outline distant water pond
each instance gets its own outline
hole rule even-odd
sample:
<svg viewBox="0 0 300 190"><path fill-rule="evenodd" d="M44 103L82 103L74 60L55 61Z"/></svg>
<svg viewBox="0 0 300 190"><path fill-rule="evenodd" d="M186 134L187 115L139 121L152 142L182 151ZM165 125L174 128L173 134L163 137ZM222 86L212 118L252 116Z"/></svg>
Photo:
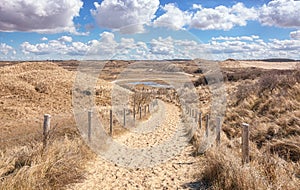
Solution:
<svg viewBox="0 0 300 190"><path fill-rule="evenodd" d="M140 82L141 81L137 82L130 82L129 84L135 85L142 84L148 86L160 88L172 88L172 86L164 84L160 84L152 81L146 81Z"/></svg>

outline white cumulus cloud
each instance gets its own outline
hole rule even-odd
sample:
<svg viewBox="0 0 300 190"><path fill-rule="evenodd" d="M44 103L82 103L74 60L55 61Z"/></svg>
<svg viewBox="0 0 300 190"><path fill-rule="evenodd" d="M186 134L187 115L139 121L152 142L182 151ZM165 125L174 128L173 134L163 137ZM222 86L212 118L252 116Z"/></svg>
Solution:
<svg viewBox="0 0 300 190"><path fill-rule="evenodd" d="M284 58L299 59L300 40L293 39L289 40L285 40L271 39L267 41L259 38L259 36L240 36L232 37L228 36L222 37L213 37L211 42L204 44L205 48L213 55L214 59L225 59L229 58L240 59L253 59L276 58ZM242 40L247 37L253 40Z"/></svg>
<svg viewBox="0 0 300 190"><path fill-rule="evenodd" d="M99 26L104 28L120 30L123 33L139 33L144 32L144 24L150 24L152 19L155 18L155 13L159 6L159 0L129 0L125 1L117 0L103 0L100 4L96 2L94 4L97 10L91 10L91 12Z"/></svg>
<svg viewBox="0 0 300 190"><path fill-rule="evenodd" d="M202 8L201 6L193 5L193 7L198 9L194 15L191 22L190 26L191 28L195 28L203 30L229 30L233 28L235 26L244 26L246 25L248 20L253 20L257 19L257 14L258 16L257 10L254 8L249 8L245 7L243 3L237 3L231 7L219 6L218 6L214 8Z"/></svg>
<svg viewBox="0 0 300 190"><path fill-rule="evenodd" d="M265 4L260 8L259 21L264 25L272 26L285 27L300 27L300 1L288 0L274 0L267 3L269 4Z"/></svg>
<svg viewBox="0 0 300 190"><path fill-rule="evenodd" d="M157 18L154 22L154 26L161 27L167 27L171 29L176 30L182 29L182 28L190 23L192 14L187 11L181 11L175 4L169 3L171 4L167 4L163 7L162 8L166 13Z"/></svg>
<svg viewBox="0 0 300 190"><path fill-rule="evenodd" d="M79 12L84 3L80 0L27 0L2 0L0 4L0 31L30 31L42 33L53 33L66 32L77 33L73 21L74 17L79 16Z"/></svg>
<svg viewBox="0 0 300 190"><path fill-rule="evenodd" d="M0 53L5 54L3 55L8 55L10 53L16 54L16 52L14 48L4 43L0 43Z"/></svg>
<svg viewBox="0 0 300 190"><path fill-rule="evenodd" d="M249 36L242 36L230 37L224 36L226 37L221 36L217 37L212 37L212 40L216 40L229 41L239 40L244 41L252 41L256 39L259 39L259 36L253 35Z"/></svg>
<svg viewBox="0 0 300 190"><path fill-rule="evenodd" d="M114 38L114 34L109 32L104 32L100 35L100 39L96 40L92 40L86 43L81 42L77 41L73 42L72 38L68 36L63 36L55 40L51 40L46 43L42 43L32 44L29 42L24 42L20 45L23 53L26 54L32 54L37 56L42 55L65 55L64 59L65 58L74 56L85 56L92 55L107 56L111 56L114 54L116 46L118 45ZM68 41L70 43L64 43Z"/></svg>
<svg viewBox="0 0 300 190"><path fill-rule="evenodd" d="M58 39L58 40L64 42L72 42L72 37L68 36L63 36Z"/></svg>
<svg viewBox="0 0 300 190"><path fill-rule="evenodd" d="M294 31L290 33L290 37L293 39L297 39L300 40L300 30L296 30L298 31Z"/></svg>
<svg viewBox="0 0 300 190"><path fill-rule="evenodd" d="M299 59L300 39L293 38L285 40L281 40L275 39L265 40L256 35L242 36L223 36L213 37L208 43L202 43L189 39L178 38L173 36L163 37L158 36L153 38L148 42L135 38L128 38L128 35L115 37L114 33L108 32L102 32L98 38L87 42L74 41L67 43L58 39L46 41L42 43L33 44L29 42L24 42L21 46L22 52L28 56L34 55L38 58L52 57L64 59L87 59L95 57L97 59L156 59L176 59L205 58L220 60L229 58L240 59L257 59L283 57L295 59ZM0 46L0 54L12 55L14 48L2 43ZM297 35L296 30L293 34Z"/></svg>

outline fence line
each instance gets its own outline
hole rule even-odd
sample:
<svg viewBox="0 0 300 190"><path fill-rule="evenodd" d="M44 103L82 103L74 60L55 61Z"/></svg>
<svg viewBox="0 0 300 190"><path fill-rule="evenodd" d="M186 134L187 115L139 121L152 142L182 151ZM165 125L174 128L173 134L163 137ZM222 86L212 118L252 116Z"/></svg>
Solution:
<svg viewBox="0 0 300 190"><path fill-rule="evenodd" d="M242 123L242 164L250 163L249 148L249 124L245 123ZM49 137L49 133L51 129L51 124L50 126L52 116L49 114L45 114L43 122L43 132L38 131L25 136L26 137L33 137L39 134L43 134L43 147L47 147L47 141ZM202 127L202 112L198 112L198 110L193 109L189 107L184 107L184 109L188 115L190 115L192 118L195 117L195 120L200 130ZM216 121L216 144L219 146L221 142L221 118L217 116ZM92 132L93 128L92 123L92 117L93 113L91 108L88 112L88 141L91 142L92 140ZM146 117L147 113L147 107L148 109L148 113L151 113L150 108L154 111L158 103L157 98L155 100L144 106L144 112ZM109 127L109 133L112 137L113 133L113 112L111 108L109 111L110 118ZM209 121L210 117L208 113L206 116L205 135L207 138L209 135ZM128 111L124 106L123 111L123 122L123 126L126 127L126 116L129 110L130 115L130 108ZM11 138L6 140L0 140L0 142L7 142L21 138L19 136L15 138ZM135 117L136 113L135 105L134 103L132 112L133 116L133 120L135 121ZM140 120L142 117L142 106L139 106ZM76 112L76 114L86 114L86 110L80 112ZM70 116L70 112L66 114L58 114L58 116L66 115L64 116ZM41 119L30 119L32 120L41 121ZM96 106L93 108L97 108L100 106Z"/></svg>
<svg viewBox="0 0 300 190"><path fill-rule="evenodd" d="M92 109L88 111L88 141L91 142L92 136ZM109 109L109 135L112 136L113 136L113 110L111 109ZM120 115L123 115L123 127L127 126L126 125L126 109L127 108L123 107L123 110ZM146 105L144 106L145 110L144 109L145 117L147 114L147 108L148 106L148 111L150 114L150 106L148 105ZM139 106L139 110L138 110L140 115L140 119L142 119L142 106ZM153 101L149 104L153 105L158 105L157 102L158 101ZM133 108L134 122L135 120L135 106L134 104ZM118 115L121 112L117 112ZM154 109L154 107L156 106L153 106L153 111Z"/></svg>

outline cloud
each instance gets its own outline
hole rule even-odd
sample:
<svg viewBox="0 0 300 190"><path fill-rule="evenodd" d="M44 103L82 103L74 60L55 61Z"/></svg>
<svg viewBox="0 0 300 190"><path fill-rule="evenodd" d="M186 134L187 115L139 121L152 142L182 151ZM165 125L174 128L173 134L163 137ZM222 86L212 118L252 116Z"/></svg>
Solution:
<svg viewBox="0 0 300 190"><path fill-rule="evenodd" d="M8 0L2 0L0 6L0 31L27 31L43 33L51 33L70 32L76 34L78 34L74 25L73 21L74 17L79 16L79 12L84 3L80 0L70 0L66 1L56 0L41 0L37 1L29 0L20 0L16 1Z"/></svg>
<svg viewBox="0 0 300 190"><path fill-rule="evenodd" d="M280 57L287 57L293 59L299 59L300 39L280 40L276 39L264 40L255 35L245 36L224 36L214 37L207 43L200 43L196 41L187 39L177 39L172 36L166 37L158 37L151 39L149 43L133 38L126 38L124 37L116 38L114 34L110 32L104 32L100 34L99 38L84 43L79 41L73 41L69 43L59 40L60 39L47 41L43 43L32 44L28 42L21 43L21 49L23 53L29 56L33 55L38 57L40 59L46 56L64 59L87 59L91 58L102 59L151 59L188 59L199 58L220 60L229 58L240 59L258 59ZM7 52L14 52L13 48L4 44L0 44L0 51L3 54L10 54Z"/></svg>
<svg viewBox="0 0 300 190"><path fill-rule="evenodd" d="M201 6L193 5L193 7L198 9L194 15L191 21L190 27L193 28L204 30L229 30L233 28L235 26L244 26L246 25L248 20L253 20L257 19L258 14L255 8L249 8L245 7L243 3L237 3L231 7L219 6L218 6L214 8L202 8Z"/></svg>
<svg viewBox="0 0 300 190"><path fill-rule="evenodd" d="M212 54L214 59L226 59L230 57L237 59L261 59L268 58L285 57L293 59L299 59L299 55L298 52L300 48L300 40L290 39L292 40L283 40L273 39L265 41L257 36L248 36L250 40L244 40L247 36L235 37L214 37L210 43L204 44L205 48Z"/></svg>
<svg viewBox="0 0 300 190"><path fill-rule="evenodd" d="M62 42L72 42L72 37L68 36L63 36L58 39L58 40Z"/></svg>
<svg viewBox="0 0 300 190"><path fill-rule="evenodd" d="M195 41L183 40L177 40L170 37L164 38L160 37L153 39L148 43L141 41L136 41L132 38L120 38L119 42L115 38L114 34L110 32L102 32L99 39L92 40L86 43L75 41L68 43L61 39L66 37L62 37L57 40L51 40L44 43L31 44L30 42L25 42L21 44L21 49L24 54L28 55L32 55L36 56L40 58L47 56L55 55L55 57L61 57L64 59L73 58L84 59L94 57L101 59L111 59L109 58L118 59L161 59L184 58L189 58L189 55L191 47L196 47L197 43Z"/></svg>
<svg viewBox="0 0 300 190"><path fill-rule="evenodd" d="M174 5L176 4L169 3L171 4L167 4L163 7L162 8L166 13L157 18L153 23L154 26L157 27L166 27L175 30L184 29L182 28L190 23L192 14L186 11L185 12L180 10L179 8Z"/></svg>
<svg viewBox="0 0 300 190"><path fill-rule="evenodd" d="M174 42L172 38L170 37L168 37L164 39L160 37L157 39L152 39L150 43L151 45L151 50L150 48L151 53L155 54L170 55L174 54Z"/></svg>
<svg viewBox="0 0 300 190"><path fill-rule="evenodd" d="M68 54L70 55L83 56L87 53L90 47L86 44L81 42L72 42L71 46L69 48Z"/></svg>
<svg viewBox="0 0 300 190"><path fill-rule="evenodd" d="M203 8L202 5L197 4L193 4L192 7L192 9L202 9Z"/></svg>
<svg viewBox="0 0 300 190"><path fill-rule="evenodd" d="M49 54L53 51L57 52L58 51L58 47L55 47L52 45L56 43L53 40L49 42L49 44L44 43L40 43L35 45L33 45L28 42L24 42L20 45L23 53L26 54L32 53L36 55L42 55ZM58 44L60 43L58 40L56 44Z"/></svg>
<svg viewBox="0 0 300 190"><path fill-rule="evenodd" d="M47 41L49 39L45 37L43 37L42 36L41 41Z"/></svg>
<svg viewBox="0 0 300 190"><path fill-rule="evenodd" d="M94 4L97 10L90 10L97 23L101 27L119 30L123 33L139 33L144 32L144 24L149 24L154 17L155 19L155 13L159 6L159 0L129 0L125 1L115 0L105 0L100 3L95 2Z"/></svg>
<svg viewBox="0 0 300 190"><path fill-rule="evenodd" d="M16 52L14 48L4 43L0 43L0 53L4 55L8 55L9 53L16 54Z"/></svg>
<svg viewBox="0 0 300 190"><path fill-rule="evenodd" d="M256 39L259 39L259 36L253 35L251 36L245 36L229 37L225 37L221 36L217 37L212 37L212 40L216 40L229 41L233 41L237 40L241 41L239 40L246 41L252 41Z"/></svg>
<svg viewBox="0 0 300 190"><path fill-rule="evenodd" d="M293 39L297 39L300 40L300 30L296 30L298 31L294 31L290 33L290 37Z"/></svg>
<svg viewBox="0 0 300 190"><path fill-rule="evenodd" d="M55 40L51 40L47 43L42 43L32 44L29 42L24 42L20 45L23 53L26 54L33 54L37 56L42 55L67 55L63 58L69 58L66 56L87 56L92 55L107 56L111 56L114 52L117 45L114 39L114 34L109 32L103 32L100 36L100 40L92 40L86 43L80 42L73 42L72 38L68 36L63 36ZM64 43L68 41L70 43Z"/></svg>
<svg viewBox="0 0 300 190"><path fill-rule="evenodd" d="M271 44L270 42L269 47L275 50L283 50L287 51L298 50L299 52L300 46L300 40L285 40L271 39Z"/></svg>
<svg viewBox="0 0 300 190"><path fill-rule="evenodd" d="M166 4L163 8L166 13L154 20L154 26L167 27L176 30L181 29L185 26L189 25L189 28L193 28L201 30L222 30L227 31L236 26L246 26L248 21L258 21L263 25L287 28L300 28L300 18L299 14L300 10L300 1L288 0L273 0L266 4L255 8L253 7L249 8L240 2L235 4L231 7L222 6L218 6L214 8L205 8L199 4L193 4L191 10L185 11L181 10L173 4Z"/></svg>
<svg viewBox="0 0 300 190"><path fill-rule="evenodd" d="M296 27L300 27L300 1L288 0L274 0L267 3L269 4L265 4L260 8L259 21L264 25L282 27L292 27L290 28Z"/></svg>

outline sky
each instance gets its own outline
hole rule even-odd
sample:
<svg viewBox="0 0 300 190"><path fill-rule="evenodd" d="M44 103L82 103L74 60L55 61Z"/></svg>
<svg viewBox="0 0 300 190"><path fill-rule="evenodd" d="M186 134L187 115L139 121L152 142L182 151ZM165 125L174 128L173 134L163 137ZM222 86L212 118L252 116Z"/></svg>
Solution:
<svg viewBox="0 0 300 190"><path fill-rule="evenodd" d="M92 59L128 59L132 60L167 59L193 59L197 58L219 60L231 58L236 59L254 59L281 58L300 59L300 1L292 0L253 0L249 1L241 0L234 1L222 0L103 0L1 0L0 9L0 60L62 60L75 59L79 60Z"/></svg>

